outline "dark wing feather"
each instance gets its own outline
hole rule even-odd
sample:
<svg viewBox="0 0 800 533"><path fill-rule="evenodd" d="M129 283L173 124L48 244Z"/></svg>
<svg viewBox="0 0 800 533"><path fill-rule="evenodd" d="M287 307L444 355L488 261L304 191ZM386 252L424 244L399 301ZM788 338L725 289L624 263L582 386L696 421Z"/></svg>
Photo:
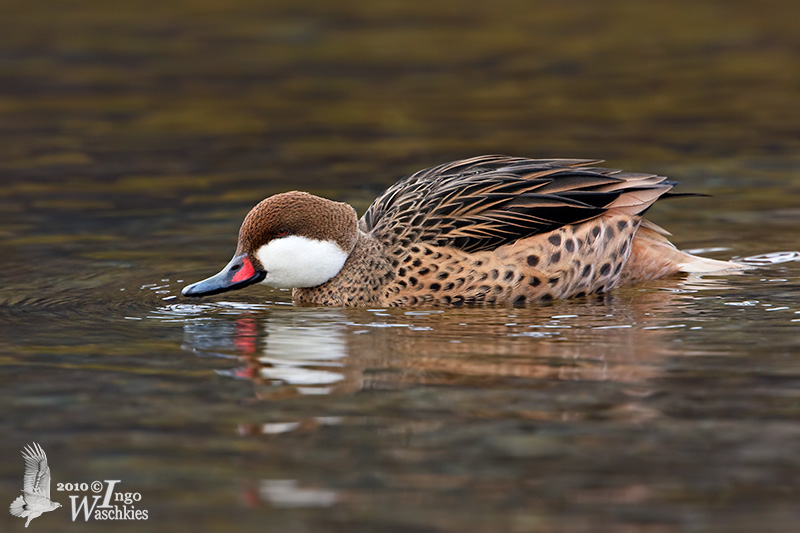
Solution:
<svg viewBox="0 0 800 533"><path fill-rule="evenodd" d="M469 252L493 249L516 240L556 229L562 226L592 219L612 209L632 215L641 214L657 199L674 185L662 177L649 174L622 173L618 170L586 166L599 162L592 160L536 160L503 156L482 156L471 159L449 163L417 172L402 179L376 199L361 219L360 228L391 246L396 243L405 247L414 240L441 246L454 246Z"/></svg>

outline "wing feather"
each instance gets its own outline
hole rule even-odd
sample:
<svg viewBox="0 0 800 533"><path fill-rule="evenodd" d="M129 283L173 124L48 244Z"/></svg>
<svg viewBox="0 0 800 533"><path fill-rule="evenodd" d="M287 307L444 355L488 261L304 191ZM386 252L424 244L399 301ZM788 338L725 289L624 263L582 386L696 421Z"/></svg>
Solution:
<svg viewBox="0 0 800 533"><path fill-rule="evenodd" d="M610 210L631 215L639 215L675 184L663 177L650 174L624 173L619 170L589 166L600 161L556 159L540 160L489 155L448 163L423 170L403 178L375 200L359 222L362 231L369 232L390 246L406 246L411 238L441 246L455 246L469 252L493 249L516 240L595 218Z"/></svg>
<svg viewBox="0 0 800 533"><path fill-rule="evenodd" d="M22 453L25 464L23 487L24 492L42 496L48 499L50 498L50 471L45 453L39 444L35 443L31 445L26 445Z"/></svg>

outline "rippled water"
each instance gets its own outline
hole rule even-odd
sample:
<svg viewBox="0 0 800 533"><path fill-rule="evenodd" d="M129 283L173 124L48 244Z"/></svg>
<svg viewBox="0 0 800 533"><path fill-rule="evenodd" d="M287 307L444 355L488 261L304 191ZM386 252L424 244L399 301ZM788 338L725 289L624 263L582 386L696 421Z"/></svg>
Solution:
<svg viewBox="0 0 800 533"><path fill-rule="evenodd" d="M106 4L92 0L70 10L57 2L14 3L0 22L0 248L4 280L0 289L1 432L0 493L10 504L22 487L21 447L33 441L43 444L52 470L54 499L66 506L33 521L35 531L108 531L108 522L71 522L68 495L55 484L115 479L142 496L136 507L150 511L147 522L115 521L120 531L792 531L800 519L800 238L800 109L797 105L797 36L793 2L682 2L643 7L639 2L499 3L269 2ZM717 258L744 260L754 267L737 274L661 280L600 296L519 309L336 309L293 306L288 292L255 287L198 301L181 298L180 288L223 267L233 252L238 225L249 208L266 195L294 187L352 203L361 213L379 192L405 173L446 160L491 152L538 157L607 158L609 166L665 174L682 182L680 190L713 195L659 202L647 216L671 231L679 247ZM0 513L2 530L21 530L22 520Z"/></svg>

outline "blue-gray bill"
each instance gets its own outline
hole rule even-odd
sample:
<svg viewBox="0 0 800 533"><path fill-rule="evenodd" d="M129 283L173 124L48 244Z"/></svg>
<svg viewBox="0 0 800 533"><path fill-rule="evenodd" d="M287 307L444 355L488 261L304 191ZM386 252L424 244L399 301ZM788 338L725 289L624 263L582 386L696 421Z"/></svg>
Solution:
<svg viewBox="0 0 800 533"><path fill-rule="evenodd" d="M236 255L218 274L182 288L182 292L184 296L196 297L213 295L242 288L262 281L266 277L266 272L255 269L247 254Z"/></svg>

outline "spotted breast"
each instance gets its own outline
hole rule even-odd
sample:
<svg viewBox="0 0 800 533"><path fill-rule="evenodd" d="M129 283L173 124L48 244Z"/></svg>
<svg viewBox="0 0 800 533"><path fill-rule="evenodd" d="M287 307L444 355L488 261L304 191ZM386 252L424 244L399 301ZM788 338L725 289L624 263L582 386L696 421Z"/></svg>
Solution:
<svg viewBox="0 0 800 533"><path fill-rule="evenodd" d="M698 257L677 250L666 238L666 232L641 217L657 199L677 195L669 192L675 183L654 174L627 173L595 166L598 160L547 160L488 155L444 164L408 175L378 197L359 221L353 207L299 191L287 192L265 199L249 212L240 229L237 250L232 260L217 275L183 288L185 296L205 296L262 282L277 288L292 288L295 301L318 305L351 306L400 306L521 305L600 292L625 284L687 272L712 272L738 268L734 263Z"/></svg>

